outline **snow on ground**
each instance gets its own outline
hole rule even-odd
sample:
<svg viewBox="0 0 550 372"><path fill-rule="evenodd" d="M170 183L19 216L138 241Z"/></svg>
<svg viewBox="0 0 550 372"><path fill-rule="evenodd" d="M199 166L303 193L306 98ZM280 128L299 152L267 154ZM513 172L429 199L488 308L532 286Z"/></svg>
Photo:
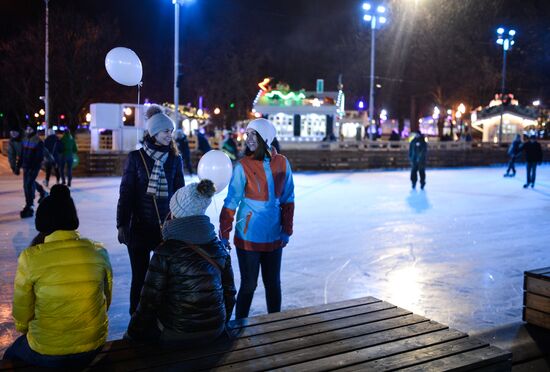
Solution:
<svg viewBox="0 0 550 372"><path fill-rule="evenodd" d="M476 331L521 320L523 271L550 266L550 165L539 167L535 189L522 189L526 172L521 164L516 178L502 178L503 167L489 167L429 170L426 191L411 191L407 170L388 171L308 172L295 174L296 196L295 228L288 247L284 249L282 270L283 308L288 309L371 295L466 332ZM131 273L126 248L116 241L115 215L120 177L75 179L72 191L81 221L81 235L106 243L114 270L114 296L110 311L110 339L120 338L128 324L129 290ZM20 220L18 213L24 201L20 177L2 175L0 182L0 351L16 337L11 318L12 289L17 257L36 234L33 219ZM260 280L250 315L265 313L264 291ZM217 195L208 212L216 226L225 191ZM239 276L236 253L232 251L237 285Z"/></svg>

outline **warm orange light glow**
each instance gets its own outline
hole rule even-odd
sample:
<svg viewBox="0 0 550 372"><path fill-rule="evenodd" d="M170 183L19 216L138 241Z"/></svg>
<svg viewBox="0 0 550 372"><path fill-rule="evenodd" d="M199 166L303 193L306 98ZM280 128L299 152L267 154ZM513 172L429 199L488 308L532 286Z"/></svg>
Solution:
<svg viewBox="0 0 550 372"><path fill-rule="evenodd" d="M271 78L264 78L264 80L260 83L258 84L259 88L263 91L267 91L268 90L266 86L271 80Z"/></svg>

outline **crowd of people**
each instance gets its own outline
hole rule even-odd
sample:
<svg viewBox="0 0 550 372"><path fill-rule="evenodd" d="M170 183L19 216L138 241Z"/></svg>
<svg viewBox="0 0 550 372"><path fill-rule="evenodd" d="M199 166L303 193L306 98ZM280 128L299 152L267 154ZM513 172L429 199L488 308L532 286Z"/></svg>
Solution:
<svg viewBox="0 0 550 372"><path fill-rule="evenodd" d="M246 128L244 154L240 154L232 133L226 132L222 149L234 163L233 173L219 218L219 231L215 229L206 212L217 190L213 182L207 178L185 186L184 167L191 173L189 143L186 136L163 111L160 106L152 105L146 113L147 132L141 148L128 154L120 183L116 222L119 243L127 246L132 275L129 302L130 321L124 337L132 342L192 346L210 343L232 335L227 325L235 310L234 319L248 318L260 271L265 289L267 312L272 313L281 311L281 268L283 248L287 246L293 233L294 205L294 186L291 164L276 148L276 130L272 123L263 118L252 120ZM108 311L111 302L113 277L107 251L101 244L80 236L77 210L71 195L71 162L77 147L71 134L66 132L61 140L49 130L44 143L32 128L27 128L24 138L16 131L12 131L9 147L10 164L15 175L23 169L26 206L21 213L32 216L35 193L41 194L34 224L38 234L19 257L15 283L13 310L16 328L22 334L5 352L4 359L17 360L40 366L69 368L90 364L107 340ZM527 182L524 187L534 187L537 166L542 160L542 148L533 135L524 144L518 135L508 150L510 160L505 176L516 176L515 161L523 151L527 161ZM409 156L411 167L410 181L414 190L419 180L421 190L426 184L427 141L419 131L410 137ZM52 171L57 181L48 194L36 179L43 162L46 170L44 184L48 187ZM240 288L236 290L230 252L232 244L236 250L240 275ZM199 152L211 150L205 137L197 132ZM228 241L233 230L233 242Z"/></svg>
<svg viewBox="0 0 550 372"><path fill-rule="evenodd" d="M185 149L184 137L179 132L173 133L174 123L157 105L147 111L147 133L141 149L128 153L120 186L116 221L119 242L127 246L132 272L129 310L131 317L125 337L132 342L196 346L232 336L227 326L234 309L236 319L247 317L261 267L269 313L281 310L280 268L283 248L288 244L292 233L294 206L294 188L290 163L274 147L275 128L268 120L259 119L251 121L246 130L246 150L243 158L237 159L217 231L205 213L216 191L214 183L207 179L186 186L183 175L185 163L177 148ZM37 366L72 368L87 365L93 360L106 341L108 321L107 311L111 301L113 278L108 254L101 244L81 237L78 232L79 219L68 185L56 184L43 197L36 212L35 227L39 233L19 257L15 283L13 314L17 330L23 334L5 351L4 360L21 360ZM234 240L241 276L241 287L236 291L231 261L229 236L234 224L235 228ZM47 146L54 162L59 143L51 138ZM45 145L38 141L35 150L44 152Z"/></svg>

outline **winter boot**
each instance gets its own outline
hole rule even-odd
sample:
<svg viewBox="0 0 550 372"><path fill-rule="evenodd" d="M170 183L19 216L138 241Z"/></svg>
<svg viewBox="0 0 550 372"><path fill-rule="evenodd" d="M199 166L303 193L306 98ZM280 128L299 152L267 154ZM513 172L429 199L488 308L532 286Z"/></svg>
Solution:
<svg viewBox="0 0 550 372"><path fill-rule="evenodd" d="M49 194L48 192L44 191L40 196L38 200L39 205Z"/></svg>
<svg viewBox="0 0 550 372"><path fill-rule="evenodd" d="M32 207L26 206L20 213L20 217L23 218L28 218L33 217L34 213L34 212Z"/></svg>
<svg viewBox="0 0 550 372"><path fill-rule="evenodd" d="M416 189L416 182L412 182L412 189Z"/></svg>

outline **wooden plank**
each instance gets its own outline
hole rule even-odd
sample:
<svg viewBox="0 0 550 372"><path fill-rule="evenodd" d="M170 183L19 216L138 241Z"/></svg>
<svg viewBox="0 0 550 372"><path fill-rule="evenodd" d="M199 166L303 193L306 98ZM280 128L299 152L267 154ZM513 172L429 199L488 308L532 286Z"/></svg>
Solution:
<svg viewBox="0 0 550 372"><path fill-rule="evenodd" d="M550 316L549 314L525 307L523 310L523 320L531 324L545 328L550 330Z"/></svg>
<svg viewBox="0 0 550 372"><path fill-rule="evenodd" d="M412 372L413 371L428 371L432 372L441 371L487 371L510 371L512 366L512 354L494 347L491 346L464 352L459 354L436 360L426 363L403 369L402 371Z"/></svg>
<svg viewBox="0 0 550 372"><path fill-rule="evenodd" d="M305 324L301 327L289 329L283 329L279 331L267 333L254 334L248 329L243 330L238 336L230 345L224 344L216 345L198 350L189 351L185 350L172 351L160 348L154 350L150 354L150 347L146 346L135 347L129 350L108 351L109 355L99 361L94 365L101 365L118 362L124 362L133 359L141 359L151 354L158 355L162 358L167 358L169 354L177 354L176 362L183 361L187 359L194 359L218 354L287 340L340 329L365 324L376 322L383 320L411 315L410 311L398 308L389 308L384 310L375 310L357 315L353 317L347 317L324 322L316 324L314 327L309 324ZM427 321L427 319L416 315L413 319L418 320L418 322Z"/></svg>
<svg viewBox="0 0 550 372"><path fill-rule="evenodd" d="M373 303L382 302L381 300L369 296L356 299L337 302L295 309L287 310L281 312L269 314L246 318L245 319L232 321L230 324L232 328L243 327L288 319L314 314L349 308Z"/></svg>
<svg viewBox="0 0 550 372"><path fill-rule="evenodd" d="M351 360L353 365L365 361L370 357L389 355L418 347L417 343L424 345L440 342L444 339L452 339L466 337L464 333L447 330L445 326L433 321L421 323L364 336L360 336L324 345L302 349L286 353L255 359L240 363L233 364L219 368L220 371L246 371L285 368L289 367L289 370L310 371L329 370L343 367L348 364L341 362ZM362 355L363 359L359 360L355 359L355 355Z"/></svg>
<svg viewBox="0 0 550 372"><path fill-rule="evenodd" d="M488 347L488 343L478 339L467 337L423 348L363 363L350 366L338 371L371 370L393 370L411 367L451 356L478 349Z"/></svg>
<svg viewBox="0 0 550 372"><path fill-rule="evenodd" d="M550 281L537 278L525 277L525 290L529 292L545 296L550 297Z"/></svg>
<svg viewBox="0 0 550 372"><path fill-rule="evenodd" d="M537 269L533 270L525 271L524 274L526 276L542 278L548 278L550 275L550 267L546 267L546 268Z"/></svg>
<svg viewBox="0 0 550 372"><path fill-rule="evenodd" d="M316 347L329 347L337 342L358 337L362 337L429 321L427 319L416 315L408 315L400 317L351 327L338 329L327 332L311 332L309 336L290 339L279 342L268 343L264 345L232 352L226 355L222 358L215 356L198 360L189 360L177 365L194 370L210 369L214 366L219 368L224 365L238 363L256 359L262 359L271 356L278 356L282 354L308 348L312 349ZM159 360L159 363L166 363L166 358ZM150 366L158 368L158 364Z"/></svg>
<svg viewBox="0 0 550 372"><path fill-rule="evenodd" d="M542 296L528 292L524 292L524 306L533 309L543 312L547 313L550 318L550 297Z"/></svg>
<svg viewBox="0 0 550 372"><path fill-rule="evenodd" d="M245 337L253 334L254 335L266 333L308 325L313 325L324 322L332 321L336 319L351 317L369 312L379 311L395 307L396 306L386 302L378 302L372 304L359 306L348 309L341 309L325 313L312 314L310 315L273 322L251 326L243 328L239 337Z"/></svg>

